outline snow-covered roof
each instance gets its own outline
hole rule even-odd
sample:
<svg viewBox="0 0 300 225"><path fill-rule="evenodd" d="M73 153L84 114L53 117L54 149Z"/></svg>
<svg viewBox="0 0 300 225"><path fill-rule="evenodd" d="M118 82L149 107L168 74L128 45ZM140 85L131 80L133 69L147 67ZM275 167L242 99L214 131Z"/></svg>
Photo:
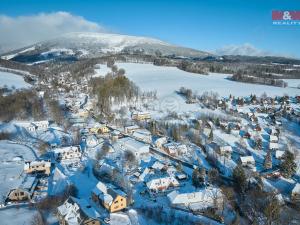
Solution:
<svg viewBox="0 0 300 225"><path fill-rule="evenodd" d="M96 186L92 191L95 195L96 195L104 202L109 205L111 205L113 201L116 197L118 195L125 197L126 195L125 193L118 188L114 186L111 184L107 184L100 181L99 181Z"/></svg>
<svg viewBox="0 0 300 225"><path fill-rule="evenodd" d="M247 162L251 163L255 163L254 157L252 156L240 156L240 159L242 163L249 163Z"/></svg>
<svg viewBox="0 0 300 225"><path fill-rule="evenodd" d="M232 147L229 145L225 145L227 146L220 146L220 150L223 151L228 152L232 152Z"/></svg>
<svg viewBox="0 0 300 225"><path fill-rule="evenodd" d="M196 192L190 192L180 193L180 192L176 190L168 194L167 196L171 204L178 205L188 205L197 203L201 203L203 208L205 208L213 206L215 199L221 199L223 196L219 188L206 188Z"/></svg>
<svg viewBox="0 0 300 225"><path fill-rule="evenodd" d="M28 170L29 169L33 166L38 166L51 167L51 162L46 161L42 160L43 161L31 161L25 162L24 166L24 170Z"/></svg>
<svg viewBox="0 0 300 225"><path fill-rule="evenodd" d="M137 131L135 131L132 135L134 138L142 140L147 139L149 138L149 134L143 133L141 133Z"/></svg>
<svg viewBox="0 0 300 225"><path fill-rule="evenodd" d="M279 149L279 147L278 143L276 143L270 142L269 145L269 149Z"/></svg>
<svg viewBox="0 0 300 225"><path fill-rule="evenodd" d="M94 209L96 208L91 207L91 206L87 201L86 199L81 199L73 198L74 202L75 202L79 205L80 209L84 212L84 214L90 218L96 219L100 217L99 213Z"/></svg>
<svg viewBox="0 0 300 225"><path fill-rule="evenodd" d="M300 183L297 183L294 187L292 191L292 194L296 194L299 195L300 193Z"/></svg>
<svg viewBox="0 0 300 225"><path fill-rule="evenodd" d="M146 183L146 186L150 189L158 189L160 187L167 187L171 185L171 184L178 187L179 183L175 177L170 176L166 176L164 177L154 178L150 180Z"/></svg>
<svg viewBox="0 0 300 225"><path fill-rule="evenodd" d="M140 154L144 153L149 152L149 145L143 143L135 140L135 139L128 137L127 138L123 138L118 140L119 143L128 150L135 152L139 154Z"/></svg>
<svg viewBox="0 0 300 225"><path fill-rule="evenodd" d="M125 126L125 131L126 129L129 130L139 129L140 127L136 125L132 125L130 126Z"/></svg>
<svg viewBox="0 0 300 225"><path fill-rule="evenodd" d="M155 143L157 145L161 145L167 142L167 137L161 137L157 139L156 138Z"/></svg>
<svg viewBox="0 0 300 225"><path fill-rule="evenodd" d="M81 218L81 212L87 217L89 218L96 219L100 217L99 213L92 207L89 204L85 199L79 199L72 197L69 198L69 199L65 201L63 205L59 206L57 209L60 215L63 216L65 221L70 225L80 225L83 218Z"/></svg>
<svg viewBox="0 0 300 225"><path fill-rule="evenodd" d="M133 112L133 115L150 115L150 113L146 111L140 112L141 111L139 111Z"/></svg>
<svg viewBox="0 0 300 225"><path fill-rule="evenodd" d="M282 157L284 155L285 151L278 150L276 151L275 152L275 157L278 159ZM277 144L278 145L277 143L273 143L273 144ZM271 144L271 143L270 142L270 144Z"/></svg>
<svg viewBox="0 0 300 225"><path fill-rule="evenodd" d="M57 154L60 153L71 152L76 151L80 151L80 149L81 149L79 145L77 146L71 146L56 148L52 150Z"/></svg>
<svg viewBox="0 0 300 225"><path fill-rule="evenodd" d="M30 192L34 191L35 187L37 183L37 178L33 176L26 176L24 180L20 186L21 189L26 190Z"/></svg>
<svg viewBox="0 0 300 225"><path fill-rule="evenodd" d="M155 161L151 167L154 169L160 170L164 168L165 165L158 161Z"/></svg>
<svg viewBox="0 0 300 225"><path fill-rule="evenodd" d="M278 141L278 137L274 135L270 135L270 139L269 137L270 141Z"/></svg>

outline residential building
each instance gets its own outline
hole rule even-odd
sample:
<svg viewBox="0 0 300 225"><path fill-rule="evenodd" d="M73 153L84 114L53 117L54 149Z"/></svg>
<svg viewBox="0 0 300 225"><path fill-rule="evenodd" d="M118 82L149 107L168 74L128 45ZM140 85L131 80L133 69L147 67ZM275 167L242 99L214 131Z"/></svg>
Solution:
<svg viewBox="0 0 300 225"><path fill-rule="evenodd" d="M218 188L204 188L204 189L194 192L186 192L182 193L176 190L173 191L167 195L168 199L173 207L181 207L189 209L193 211L206 210L204 209L211 208L215 208L217 209L221 207L223 202L223 195L220 189Z"/></svg>
<svg viewBox="0 0 300 225"><path fill-rule="evenodd" d="M137 129L139 130L135 130L132 135L133 138L139 141L145 142L149 144L152 143L152 137L151 132L145 129Z"/></svg>
<svg viewBox="0 0 300 225"><path fill-rule="evenodd" d="M296 202L300 202L300 183L296 183L296 184L292 190L291 195L291 199Z"/></svg>
<svg viewBox="0 0 300 225"><path fill-rule="evenodd" d="M131 125L133 126L126 126L125 125L124 130L126 134L131 134L136 130L140 129L140 127L136 125Z"/></svg>
<svg viewBox="0 0 300 225"><path fill-rule="evenodd" d="M10 190L7 197L7 201L29 201L32 199L33 195L34 192L38 183L38 179L36 177L30 176L26 176L25 178L19 187L14 188Z"/></svg>
<svg viewBox="0 0 300 225"><path fill-rule="evenodd" d="M70 146L58 148L53 149L55 155L57 160L61 161L68 160L78 160L82 157L81 148L78 144L78 146Z"/></svg>
<svg viewBox="0 0 300 225"><path fill-rule="evenodd" d="M132 138L128 137L120 139L119 138L118 142L117 142L121 149L125 151L126 150L128 150L132 152L136 157L140 157L143 155L147 155L149 152L149 145L138 141Z"/></svg>
<svg viewBox="0 0 300 225"><path fill-rule="evenodd" d="M135 112L133 113L132 114L132 118L133 120L137 120L139 121L151 119L151 116L149 112Z"/></svg>
<svg viewBox="0 0 300 225"><path fill-rule="evenodd" d="M277 150L275 152L275 158L277 159L281 159L284 155L285 151Z"/></svg>
<svg viewBox="0 0 300 225"><path fill-rule="evenodd" d="M217 153L218 154L224 156L230 157L232 152L232 147L229 145L225 145L221 146L218 144L214 142L210 142L212 143L206 145L205 147L208 153L211 154Z"/></svg>
<svg viewBox="0 0 300 225"><path fill-rule="evenodd" d="M163 148L165 152L166 151L169 155L174 156L182 155L187 154L187 146L183 144L174 142L170 142L170 143L163 144Z"/></svg>
<svg viewBox="0 0 300 225"><path fill-rule="evenodd" d="M163 145L163 144L167 143L168 139L169 138L164 136L162 137L161 137L155 140L154 143L157 148L162 149Z"/></svg>
<svg viewBox="0 0 300 225"><path fill-rule="evenodd" d="M270 142L269 145L269 149L272 150L278 150L279 148L279 147L278 143Z"/></svg>
<svg viewBox="0 0 300 225"><path fill-rule="evenodd" d="M30 173L28 174L37 173L42 173L46 175L50 175L51 171L51 162L45 161L26 161L24 165L24 169L25 173Z"/></svg>
<svg viewBox="0 0 300 225"><path fill-rule="evenodd" d="M274 143L278 143L278 137L274 135L270 135L269 138L270 142Z"/></svg>
<svg viewBox="0 0 300 225"><path fill-rule="evenodd" d="M179 185L179 183L175 177L171 176L166 176L164 177L159 177L150 179L147 183L146 181L146 185L149 191L153 193L163 192L173 187L178 187Z"/></svg>
<svg viewBox="0 0 300 225"><path fill-rule="evenodd" d="M96 209L89 204L86 199L78 199L74 197L69 197L62 205L57 208L57 215L59 222L60 225L100 225L100 216Z"/></svg>
<svg viewBox="0 0 300 225"><path fill-rule="evenodd" d="M253 169L255 168L255 161L253 157L254 156L240 156L240 157L239 161L242 166L249 167Z"/></svg>
<svg viewBox="0 0 300 225"><path fill-rule="evenodd" d="M92 200L95 202L100 204L105 208L111 213L119 211L127 207L127 195L120 189L116 187L111 184L106 184L102 182L99 181L95 188L92 191Z"/></svg>

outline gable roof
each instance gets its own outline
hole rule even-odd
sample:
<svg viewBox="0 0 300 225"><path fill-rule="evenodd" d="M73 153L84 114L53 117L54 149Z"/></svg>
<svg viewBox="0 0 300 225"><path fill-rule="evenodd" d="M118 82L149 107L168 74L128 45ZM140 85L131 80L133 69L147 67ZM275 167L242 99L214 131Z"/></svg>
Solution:
<svg viewBox="0 0 300 225"><path fill-rule="evenodd" d="M121 196L125 198L126 197L126 193L125 193L119 188L111 184L107 184L100 181L99 181L96 186L92 191L95 195L97 195L99 199L100 199L105 203L109 205L111 205L114 200L117 196Z"/></svg>

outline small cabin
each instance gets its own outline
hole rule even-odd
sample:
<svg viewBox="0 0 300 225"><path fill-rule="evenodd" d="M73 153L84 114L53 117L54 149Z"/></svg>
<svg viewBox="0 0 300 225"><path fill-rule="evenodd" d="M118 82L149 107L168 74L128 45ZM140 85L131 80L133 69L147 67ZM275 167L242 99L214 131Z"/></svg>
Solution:
<svg viewBox="0 0 300 225"><path fill-rule="evenodd" d="M38 183L38 179L36 177L26 176L22 183L19 187L14 188L9 191L6 201L20 202L29 201L31 200L34 192Z"/></svg>

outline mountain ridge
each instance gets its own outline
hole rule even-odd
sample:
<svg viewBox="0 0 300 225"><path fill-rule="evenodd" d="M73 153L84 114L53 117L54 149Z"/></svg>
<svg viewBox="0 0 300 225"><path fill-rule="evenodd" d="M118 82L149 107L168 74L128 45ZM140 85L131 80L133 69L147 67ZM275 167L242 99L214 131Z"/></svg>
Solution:
<svg viewBox="0 0 300 225"><path fill-rule="evenodd" d="M12 60L28 56L33 55L41 60L47 56L51 55L53 57L61 55L66 55L80 57L96 57L114 53L139 53L153 55L158 55L166 56L171 55L183 57L198 57L200 58L209 56L213 54L207 52L179 46L162 41L158 39L139 36L124 35L120 34L84 32L75 32L71 33L67 33L55 38L37 43L21 49L15 50L5 54L1 54L3 59L12 59Z"/></svg>

